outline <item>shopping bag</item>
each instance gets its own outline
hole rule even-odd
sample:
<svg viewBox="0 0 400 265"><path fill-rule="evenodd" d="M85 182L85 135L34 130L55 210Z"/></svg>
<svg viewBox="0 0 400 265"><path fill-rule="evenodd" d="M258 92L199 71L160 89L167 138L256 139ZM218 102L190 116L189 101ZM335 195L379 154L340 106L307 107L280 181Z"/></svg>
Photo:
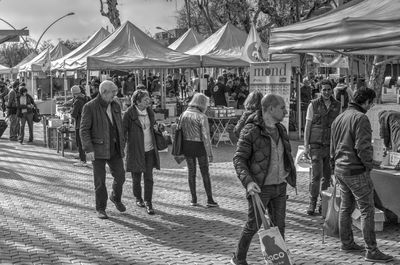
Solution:
<svg viewBox="0 0 400 265"><path fill-rule="evenodd" d="M323 226L323 241L324 239L324 235L326 235L334 237L339 237L339 213L340 207L336 198L336 194L338 183L339 182L336 182L333 189L331 196L328 201L328 206L326 215Z"/></svg>
<svg viewBox="0 0 400 265"><path fill-rule="evenodd" d="M33 120L36 124L37 123L41 121L41 117L39 109L35 108L33 110Z"/></svg>
<svg viewBox="0 0 400 265"><path fill-rule="evenodd" d="M171 154L174 156L179 156L183 154L183 134L181 126L181 116L179 119L177 128L175 132L174 141L173 141Z"/></svg>
<svg viewBox="0 0 400 265"><path fill-rule="evenodd" d="M289 251L283 238L279 231L278 227L274 226L274 225L269 219L264 207L258 194L252 195L252 198L256 216L256 220L258 220L257 215L257 210L260 214L263 227L258 233L260 241L261 246L261 250L267 265L291 265L293 264L290 257ZM270 227L269 222L271 225ZM256 222L259 223L259 221Z"/></svg>
<svg viewBox="0 0 400 265"><path fill-rule="evenodd" d="M154 132L156 144L158 150L163 150L167 148L168 146L167 140L166 139L163 134L159 129L155 129Z"/></svg>

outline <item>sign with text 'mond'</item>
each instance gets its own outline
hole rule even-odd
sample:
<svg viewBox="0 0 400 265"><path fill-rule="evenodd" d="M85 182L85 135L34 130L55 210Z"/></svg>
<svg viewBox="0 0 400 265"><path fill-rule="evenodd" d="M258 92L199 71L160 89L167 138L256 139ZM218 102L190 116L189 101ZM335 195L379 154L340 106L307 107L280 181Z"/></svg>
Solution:
<svg viewBox="0 0 400 265"><path fill-rule="evenodd" d="M254 63L250 64L250 92L257 90L264 94L276 94L283 97L288 113L282 123L288 130L289 126L289 117L290 101L291 71L291 62L261 62L259 63Z"/></svg>

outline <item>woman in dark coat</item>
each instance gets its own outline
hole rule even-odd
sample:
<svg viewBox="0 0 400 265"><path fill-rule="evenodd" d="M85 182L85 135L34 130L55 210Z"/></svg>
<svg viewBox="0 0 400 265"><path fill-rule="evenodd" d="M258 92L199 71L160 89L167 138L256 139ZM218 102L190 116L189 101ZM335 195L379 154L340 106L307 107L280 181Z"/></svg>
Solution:
<svg viewBox="0 0 400 265"><path fill-rule="evenodd" d="M155 139L154 130L155 121L154 114L150 106L150 100L148 92L144 90L136 90L132 96L132 105L126 112L123 117L123 127L127 146L126 165L126 171L131 172L133 181L133 193L136 199L136 204L140 207L146 207L147 213L153 215L154 211L152 204L153 182L153 168L160 169L160 161ZM144 202L142 197L141 178L143 174L144 182Z"/></svg>

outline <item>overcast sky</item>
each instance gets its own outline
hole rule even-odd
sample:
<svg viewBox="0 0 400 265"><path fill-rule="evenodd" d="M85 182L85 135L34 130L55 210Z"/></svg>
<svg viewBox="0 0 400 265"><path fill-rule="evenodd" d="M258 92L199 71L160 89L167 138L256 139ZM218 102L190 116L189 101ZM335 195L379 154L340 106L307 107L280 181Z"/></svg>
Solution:
<svg viewBox="0 0 400 265"><path fill-rule="evenodd" d="M0 18L4 19L18 29L27 27L32 38L37 40L44 30L54 21L58 18L70 12L74 12L75 15L66 17L54 24L45 34L41 40L47 40L51 39L54 43L58 38L65 39L85 40L100 28L108 26L110 32L113 28L106 17L101 16L100 11L100 0L0 0ZM160 31L154 27L160 26L165 29L170 29L175 28L177 11L183 4L183 0L118 0L119 5L117 6L120 13L120 18L122 23L128 20L144 31L149 31L153 34ZM0 20L0 29L9 29L8 25Z"/></svg>

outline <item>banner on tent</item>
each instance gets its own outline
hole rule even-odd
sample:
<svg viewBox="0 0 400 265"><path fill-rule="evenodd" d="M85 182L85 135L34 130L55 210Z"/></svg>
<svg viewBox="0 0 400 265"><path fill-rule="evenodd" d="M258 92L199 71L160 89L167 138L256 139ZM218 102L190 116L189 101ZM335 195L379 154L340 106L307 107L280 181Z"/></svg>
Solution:
<svg viewBox="0 0 400 265"><path fill-rule="evenodd" d="M282 96L285 102L288 113L290 109L290 99L291 73L291 62L261 62L259 63L250 63L250 92L258 90L264 94L276 94ZM282 123L288 130L289 127L289 112Z"/></svg>
<svg viewBox="0 0 400 265"><path fill-rule="evenodd" d="M313 62L317 64L321 67L343 68L349 68L349 64L348 57L344 56L340 54L339 55L333 54L312 53L308 53L313 56Z"/></svg>

